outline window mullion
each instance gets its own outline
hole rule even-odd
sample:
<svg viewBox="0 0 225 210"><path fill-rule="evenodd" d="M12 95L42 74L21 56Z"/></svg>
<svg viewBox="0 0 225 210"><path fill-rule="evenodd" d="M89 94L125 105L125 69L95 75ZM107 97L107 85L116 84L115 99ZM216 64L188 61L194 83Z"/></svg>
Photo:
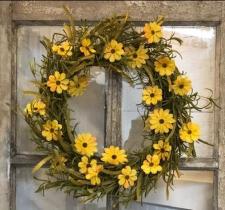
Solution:
<svg viewBox="0 0 225 210"><path fill-rule="evenodd" d="M105 146L113 145L117 146L121 146L121 95L122 79L120 75L112 71L108 71L106 77L106 108L106 129L105 142ZM111 194L112 195L107 195L107 201L106 207L107 205L107 210L118 210L119 208L118 199L116 198Z"/></svg>

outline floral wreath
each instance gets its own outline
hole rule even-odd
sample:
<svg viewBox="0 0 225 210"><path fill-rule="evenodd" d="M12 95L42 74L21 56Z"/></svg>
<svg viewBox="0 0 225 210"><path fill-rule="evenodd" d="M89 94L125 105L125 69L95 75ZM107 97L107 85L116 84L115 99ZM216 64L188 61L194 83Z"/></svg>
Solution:
<svg viewBox="0 0 225 210"><path fill-rule="evenodd" d="M33 100L27 104L24 113L25 119L32 131L32 140L37 144L37 150L42 152L45 156L33 169L33 174L44 166L49 179L43 180L36 192L43 191L50 188L58 188L77 197L83 197L91 201L102 197L109 193L118 197L119 202L128 202L132 200L137 200L145 196L153 189L160 177L166 182L168 189L173 183L173 179L178 174L178 164L181 157L195 157L194 141L204 142L200 137L200 126L191 120L191 112L195 110L200 111L204 108L210 108L214 103L213 99L209 96L207 105L199 108L198 103L201 97L192 90L191 80L177 69L174 59L177 53L171 46L172 41L183 42L172 34L170 38L164 38L162 28L163 18L159 17L154 21L145 24L141 32L136 31L132 22L128 21L128 16L115 16L101 21L93 27L89 26L85 22L79 27L75 27L70 14L70 24L64 24L64 34L55 33L51 40L45 37L41 42L46 50L46 55L42 55L42 63L38 65L33 65L31 69L35 79L33 83L38 89ZM88 88L90 77L90 70L91 66L99 66L123 76L132 85L141 84L143 88L141 106L143 110L141 116L144 123L143 134L144 138L149 144L142 150L131 152L112 145L104 149L102 154L97 153L97 145L96 138L90 133L77 133L71 124L67 100L72 97L80 97Z"/></svg>

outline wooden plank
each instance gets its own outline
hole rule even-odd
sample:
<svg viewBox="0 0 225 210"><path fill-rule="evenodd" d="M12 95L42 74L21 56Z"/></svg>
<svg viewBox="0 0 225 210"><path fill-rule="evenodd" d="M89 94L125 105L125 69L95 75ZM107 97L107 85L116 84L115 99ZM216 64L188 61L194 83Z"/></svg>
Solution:
<svg viewBox="0 0 225 210"><path fill-rule="evenodd" d="M207 158L197 158L193 159L188 159L190 160L185 159L181 159L181 160L179 164L179 169L182 170L205 170L205 171L209 170L209 171L213 170L217 170L218 168L218 164L216 160L215 159Z"/></svg>
<svg viewBox="0 0 225 210"><path fill-rule="evenodd" d="M207 158L195 158L197 159L192 159L186 160L188 159L182 159L179 165L180 170L209 170L209 171L218 169L218 164L215 159ZM21 166L33 166L45 156L41 155L29 155L21 154L13 157L12 156L11 163L12 165Z"/></svg>
<svg viewBox="0 0 225 210"><path fill-rule="evenodd" d="M109 72L107 73L106 100L106 131L105 142L105 146L114 145L121 146L121 94L122 80L120 76L109 69L105 70ZM118 199L114 198L112 194L109 195L107 195L107 210L115 210L119 209Z"/></svg>
<svg viewBox="0 0 225 210"><path fill-rule="evenodd" d="M121 77L117 74L111 71L106 69L106 71L108 71L107 77L106 102L106 135L105 142L106 146L112 145L116 145L121 146Z"/></svg>
<svg viewBox="0 0 225 210"><path fill-rule="evenodd" d="M0 178L1 176L0 183L1 189L0 193L0 197L1 209L9 210L10 206L9 202L10 198L10 194L9 187L10 186L9 179L9 169L10 171L9 158L10 133L11 129L10 120L11 115L10 102L11 96L10 92L11 88L11 47L12 49L11 42L11 11L10 2L2 1L0 4L0 48L2 49L0 53L0 99L1 97L0 104L0 134L1 132L0 139Z"/></svg>
<svg viewBox="0 0 225 210"><path fill-rule="evenodd" d="M24 167L29 166L31 167L38 163L39 161L45 157L46 156L40 155L25 155L21 154L19 155L15 155L15 156L11 158L11 164L15 166L22 166Z"/></svg>
<svg viewBox="0 0 225 210"><path fill-rule="evenodd" d="M127 13L132 16L134 21L142 21L147 19L151 19L159 15L163 15L169 21L182 21L187 22L200 21L204 22L211 21L220 21L220 17L222 12L222 1L153 1L117 1L116 3L112 1L90 1L88 2L82 1L16 1L13 4L13 20L53 20L53 21L65 19L66 20L62 7L64 4L71 8L73 14L77 20L83 19L92 20L98 20L111 14L116 14Z"/></svg>
<svg viewBox="0 0 225 210"><path fill-rule="evenodd" d="M221 24L219 28L220 33L218 37L220 44L219 65L220 70L220 74L219 83L221 84L220 89L220 106L223 108L220 110L219 121L219 144L218 146L219 150L218 154L219 156L219 160L218 181L218 209L220 210L224 210L225 208L225 201L224 197L225 193L225 108L224 110L225 104L225 96L224 92L225 88L225 38L224 40L225 34L225 3L223 3L223 9L222 20Z"/></svg>

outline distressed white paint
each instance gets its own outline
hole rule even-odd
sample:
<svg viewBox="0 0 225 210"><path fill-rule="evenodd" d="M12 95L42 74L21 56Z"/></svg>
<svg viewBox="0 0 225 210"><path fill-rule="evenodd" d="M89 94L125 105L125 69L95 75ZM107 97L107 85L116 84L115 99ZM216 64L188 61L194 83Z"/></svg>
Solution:
<svg viewBox="0 0 225 210"><path fill-rule="evenodd" d="M11 36L10 32L11 26L10 6L9 2L0 2L0 47L1 51L0 56L0 98L1 96L0 105L0 163L0 209L9 210L9 170L10 164L9 166L9 161L10 153L9 155L10 133L11 128L10 125L10 120L11 114L10 105L11 93L10 95L11 85L11 52L10 54L11 46L10 44L11 40Z"/></svg>

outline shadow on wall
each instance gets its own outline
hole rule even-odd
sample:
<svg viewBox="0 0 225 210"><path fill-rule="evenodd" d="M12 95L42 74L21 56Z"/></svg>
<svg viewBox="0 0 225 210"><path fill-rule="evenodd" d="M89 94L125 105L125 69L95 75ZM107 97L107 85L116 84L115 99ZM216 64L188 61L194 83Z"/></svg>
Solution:
<svg viewBox="0 0 225 210"><path fill-rule="evenodd" d="M125 141L124 146L125 149L130 151L134 151L142 148L144 142L143 133L143 122L141 117L139 117L131 121L131 129L129 131L129 135L127 140Z"/></svg>

